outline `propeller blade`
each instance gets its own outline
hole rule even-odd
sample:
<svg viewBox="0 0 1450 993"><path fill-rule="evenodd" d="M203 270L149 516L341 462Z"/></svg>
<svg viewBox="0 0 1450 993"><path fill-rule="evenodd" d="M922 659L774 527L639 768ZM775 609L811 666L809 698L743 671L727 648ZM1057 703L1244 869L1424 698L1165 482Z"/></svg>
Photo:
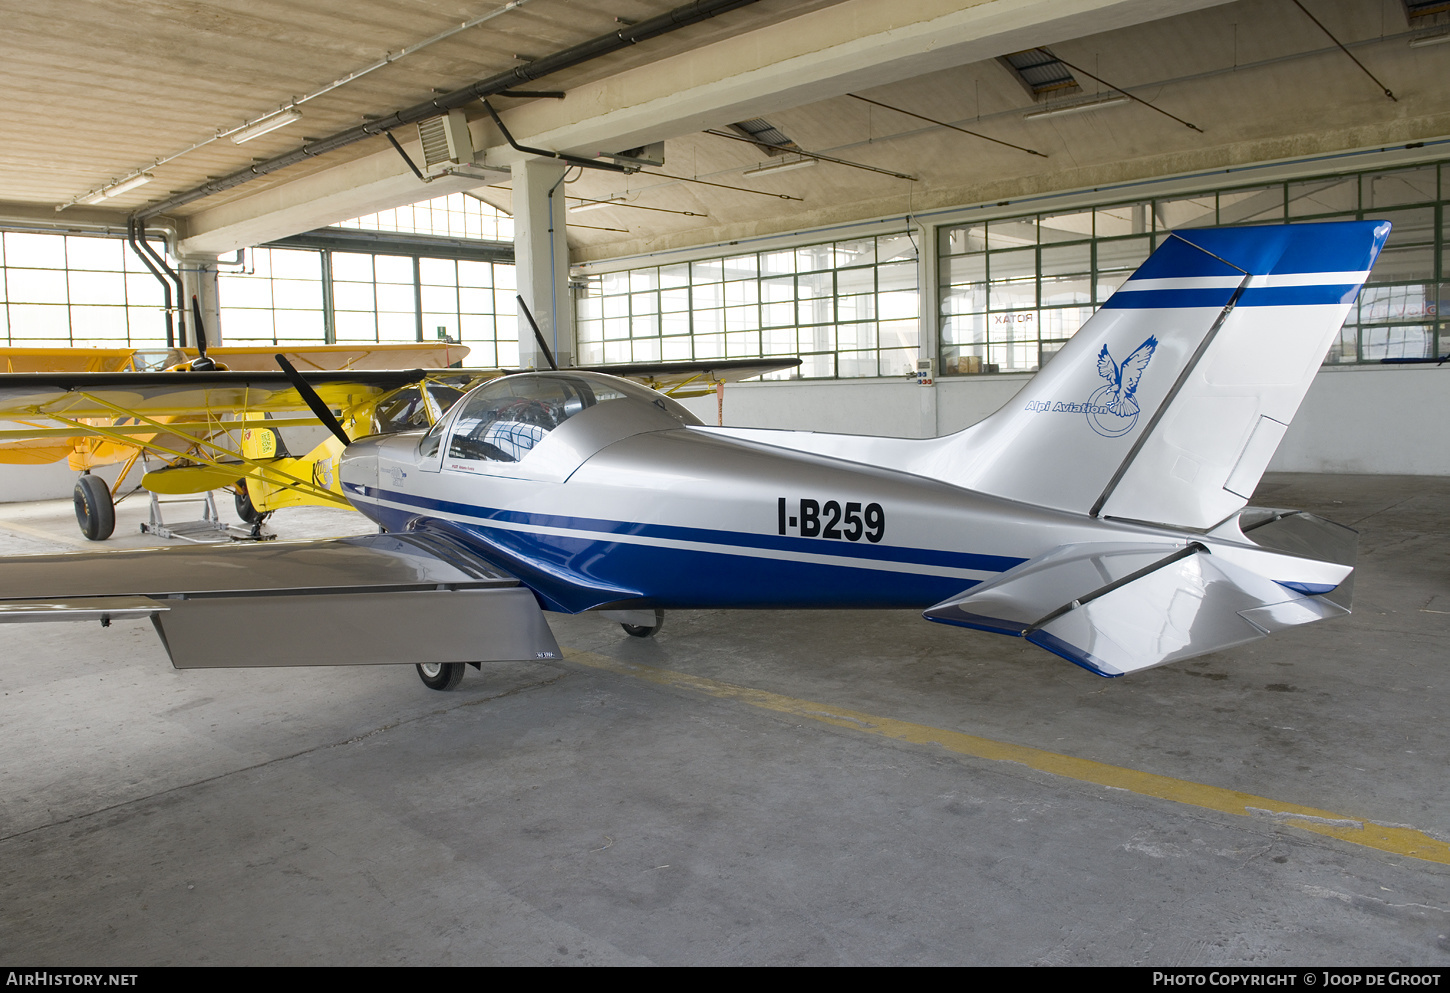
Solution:
<svg viewBox="0 0 1450 993"><path fill-rule="evenodd" d="M283 354L278 353L274 357L279 366L311 410L318 418L345 446L351 444L351 440L347 435L342 426L323 400Z"/></svg>
<svg viewBox="0 0 1450 993"><path fill-rule="evenodd" d="M535 338L550 366L551 370L557 371L558 367L539 327L522 296L516 294L516 298L520 307L532 328Z"/></svg>
<svg viewBox="0 0 1450 993"><path fill-rule="evenodd" d="M195 338L199 354L198 358L190 363L190 368L194 371L205 371L217 369L216 362L207 356L207 342L204 324L197 296L193 294L191 298L191 303Z"/></svg>

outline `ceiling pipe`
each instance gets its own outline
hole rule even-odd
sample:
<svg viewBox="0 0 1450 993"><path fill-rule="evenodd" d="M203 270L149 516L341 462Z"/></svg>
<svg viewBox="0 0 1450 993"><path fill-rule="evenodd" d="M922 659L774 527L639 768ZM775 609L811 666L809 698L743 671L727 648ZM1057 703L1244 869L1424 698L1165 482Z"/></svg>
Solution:
<svg viewBox="0 0 1450 993"><path fill-rule="evenodd" d="M233 188L307 160L387 132L395 128L416 123L538 79L724 13L758 2L758 0L696 0L673 10L541 58L377 120L332 135L144 207L132 215L142 222L179 207Z"/></svg>

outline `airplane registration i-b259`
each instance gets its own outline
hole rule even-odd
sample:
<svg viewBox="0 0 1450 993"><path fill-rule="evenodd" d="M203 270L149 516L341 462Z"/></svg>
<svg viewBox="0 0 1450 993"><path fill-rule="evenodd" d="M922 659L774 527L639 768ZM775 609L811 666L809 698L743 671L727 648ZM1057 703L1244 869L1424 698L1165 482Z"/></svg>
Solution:
<svg viewBox="0 0 1450 993"><path fill-rule="evenodd" d="M1172 235L1003 409L965 430L931 440L704 426L680 404L645 387L601 374L566 370L511 375L474 388L429 430L362 438L346 445L339 471L345 497L380 526L380 534L335 540L15 557L0 563L0 620L151 618L177 667L415 662L426 684L442 690L456 686L467 663L559 657L542 611L600 611L636 636L654 634L665 610L679 608L915 608L933 621L1020 637L1097 674L1115 676L1256 640L1279 630L1348 613L1356 533L1305 513L1245 507L1390 231L1385 221L1185 230Z"/></svg>

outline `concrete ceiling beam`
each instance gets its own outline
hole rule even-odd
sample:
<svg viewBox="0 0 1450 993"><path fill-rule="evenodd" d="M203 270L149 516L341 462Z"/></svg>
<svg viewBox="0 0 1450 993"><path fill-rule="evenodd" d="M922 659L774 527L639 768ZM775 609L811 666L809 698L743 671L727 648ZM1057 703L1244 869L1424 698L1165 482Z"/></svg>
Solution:
<svg viewBox="0 0 1450 993"><path fill-rule="evenodd" d="M572 89L565 101L539 100L500 112L515 140L524 145L585 154L613 152L932 72L1026 48L1102 32L1221 4L1227 0L926 0L890 5L875 0L849 0ZM391 149L203 210L181 219L184 252L220 254L379 210L482 185L482 181L453 178L422 186ZM477 159L491 169L504 170L526 157L508 145L491 120L471 123L474 146L485 150Z"/></svg>

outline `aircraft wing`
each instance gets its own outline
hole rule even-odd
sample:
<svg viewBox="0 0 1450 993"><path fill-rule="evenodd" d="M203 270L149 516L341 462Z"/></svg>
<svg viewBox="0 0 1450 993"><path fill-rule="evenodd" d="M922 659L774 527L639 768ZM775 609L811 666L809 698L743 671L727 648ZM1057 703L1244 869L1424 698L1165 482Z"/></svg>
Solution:
<svg viewBox="0 0 1450 993"><path fill-rule="evenodd" d="M1114 542L1063 545L955 598L931 607L923 614L930 620L1020 637L1103 676L1116 676L1254 641L1285 628L1348 613L1349 585L1357 540L1356 532L1305 513L1282 513L1231 536L1241 540L1221 544L1211 535L1170 550L1161 545Z"/></svg>
<svg viewBox="0 0 1450 993"><path fill-rule="evenodd" d="M598 372L632 380L675 397L686 397L703 395L714 391L719 382L736 382L779 371L798 368L802 361L795 357L730 359L683 362L631 363L588 367L581 367L579 371Z"/></svg>
<svg viewBox="0 0 1450 993"><path fill-rule="evenodd" d="M559 650L532 592L446 537L412 533L404 535L379 534L319 541L194 546L8 557L0 560L0 622L151 619L176 668L475 662L558 658Z"/></svg>

